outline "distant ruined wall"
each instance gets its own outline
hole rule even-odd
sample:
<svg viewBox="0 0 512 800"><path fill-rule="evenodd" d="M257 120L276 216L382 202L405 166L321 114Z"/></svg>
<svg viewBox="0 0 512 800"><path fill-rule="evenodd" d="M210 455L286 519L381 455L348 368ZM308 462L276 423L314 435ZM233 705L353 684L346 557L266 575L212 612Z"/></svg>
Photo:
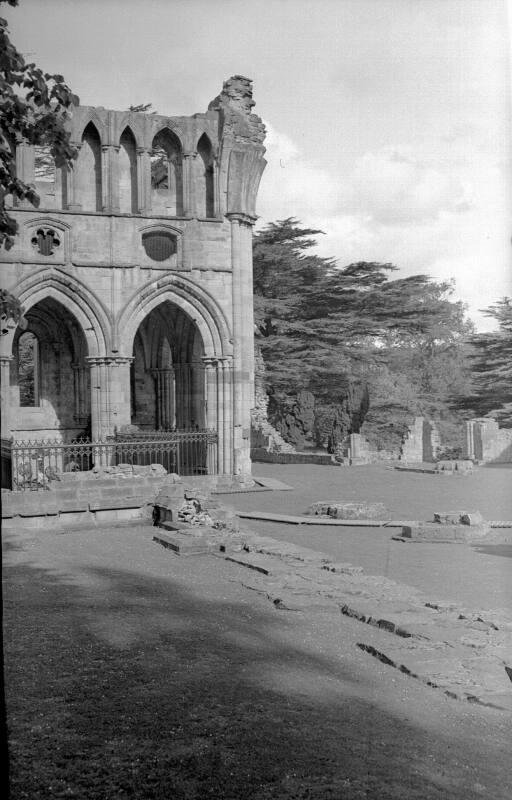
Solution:
<svg viewBox="0 0 512 800"><path fill-rule="evenodd" d="M500 429L498 423L493 419L481 418L468 421L466 425L466 431L463 458L490 463L512 463L512 429Z"/></svg>
<svg viewBox="0 0 512 800"><path fill-rule="evenodd" d="M418 416L410 427L403 441L399 458L403 461L410 462L434 462L440 450L440 441L439 434L435 425L424 417Z"/></svg>

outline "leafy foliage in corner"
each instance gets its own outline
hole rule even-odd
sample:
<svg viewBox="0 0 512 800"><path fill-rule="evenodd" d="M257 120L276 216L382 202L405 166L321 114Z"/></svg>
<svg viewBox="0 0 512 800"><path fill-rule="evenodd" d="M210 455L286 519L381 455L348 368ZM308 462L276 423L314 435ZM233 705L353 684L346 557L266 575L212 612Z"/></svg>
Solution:
<svg viewBox="0 0 512 800"><path fill-rule="evenodd" d="M24 141L32 145L49 146L57 167L70 164L76 156L76 150L71 146L66 125L71 107L79 103L78 97L72 93L61 75L45 73L33 63L26 63L24 58L10 41L6 20L0 17L0 246L11 247L17 230L17 223L6 210L4 201L7 194L20 200L27 200L36 207L40 201L33 187L23 182L16 174L15 149L17 143ZM18 5L17 0L0 0L14 6Z"/></svg>
<svg viewBox="0 0 512 800"><path fill-rule="evenodd" d="M338 438L349 432L364 431L377 447L385 448L400 438L415 414L424 413L446 421L448 426L453 415L447 404L451 394L463 391L466 379L461 347L473 325L466 319L464 305L451 299L453 287L450 282L435 282L425 275L391 279L397 267L389 263L359 262L340 268L333 259L321 257L311 252L321 231L302 227L296 219L290 218L267 225L254 236L254 258L255 318L259 340L266 366L267 378L276 399L298 391L307 389L315 395L318 433L317 440L325 443L328 428L332 428ZM370 398L361 404L361 392Z"/></svg>

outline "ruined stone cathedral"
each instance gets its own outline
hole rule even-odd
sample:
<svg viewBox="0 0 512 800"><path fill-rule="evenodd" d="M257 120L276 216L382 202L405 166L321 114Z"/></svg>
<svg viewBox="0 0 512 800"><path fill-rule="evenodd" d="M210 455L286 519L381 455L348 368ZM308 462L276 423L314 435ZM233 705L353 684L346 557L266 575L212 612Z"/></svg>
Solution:
<svg viewBox="0 0 512 800"><path fill-rule="evenodd" d="M10 211L20 227L14 248L1 254L2 286L20 299L25 311L26 328L12 328L1 338L2 398L2 437L17 440L58 439L65 443L85 435L98 442L128 427L141 431L213 429L217 432L216 473L228 475L250 474L250 416L254 393L253 305L252 300L252 230L257 190L264 165L264 125L253 112L251 81L234 75L204 113L182 118L81 106L73 110L70 139L80 153L72 169L56 169L47 148L35 148L20 141L16 148L17 171L24 182L34 185L40 197L39 209L21 202Z"/></svg>

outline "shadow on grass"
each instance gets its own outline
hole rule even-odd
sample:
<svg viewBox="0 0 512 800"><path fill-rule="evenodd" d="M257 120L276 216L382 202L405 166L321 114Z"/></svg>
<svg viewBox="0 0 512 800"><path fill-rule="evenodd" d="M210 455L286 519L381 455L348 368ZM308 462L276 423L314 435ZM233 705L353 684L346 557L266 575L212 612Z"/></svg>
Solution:
<svg viewBox="0 0 512 800"><path fill-rule="evenodd" d="M356 696L358 680L349 667L307 651L305 646L286 644L279 635L279 612L262 610L247 602L205 601L170 578L151 578L136 572L106 569L90 570L90 586L70 584L52 572L18 563L7 570L5 584L7 707L10 741L13 800L47 800L51 798L166 800L258 800L294 798L384 800L388 798L474 798L484 796L473 787L470 767L453 769L453 757L464 758L462 749L448 739L432 742L430 734L409 725ZM501 797L498 787L485 796Z"/></svg>

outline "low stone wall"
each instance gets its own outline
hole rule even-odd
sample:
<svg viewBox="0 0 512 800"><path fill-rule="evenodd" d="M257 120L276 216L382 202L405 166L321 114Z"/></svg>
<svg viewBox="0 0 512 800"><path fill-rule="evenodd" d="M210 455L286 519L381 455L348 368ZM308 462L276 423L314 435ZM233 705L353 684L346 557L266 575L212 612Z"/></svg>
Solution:
<svg viewBox="0 0 512 800"><path fill-rule="evenodd" d="M334 460L332 456L328 454L288 453L271 453L263 449L256 448L251 451L251 459L255 462L260 462L282 464L312 464L334 466L339 466L339 463Z"/></svg>
<svg viewBox="0 0 512 800"><path fill-rule="evenodd" d="M339 501L318 501L312 504L307 510L307 515L329 517L334 519L351 520L360 520L383 519L387 512L385 505L381 503L373 503L368 501L356 503Z"/></svg>
<svg viewBox="0 0 512 800"><path fill-rule="evenodd" d="M148 467L135 467L129 471L118 468L107 468L88 472L64 473L60 480L52 482L47 491L16 491L2 490L2 518L5 525L21 527L42 527L48 524L57 527L73 525L92 525L128 521L135 519L151 518L156 497L167 487L179 486L178 492L182 498L188 486L206 493L225 490L245 488L248 479L235 476L195 476L183 478L157 470L157 475Z"/></svg>

